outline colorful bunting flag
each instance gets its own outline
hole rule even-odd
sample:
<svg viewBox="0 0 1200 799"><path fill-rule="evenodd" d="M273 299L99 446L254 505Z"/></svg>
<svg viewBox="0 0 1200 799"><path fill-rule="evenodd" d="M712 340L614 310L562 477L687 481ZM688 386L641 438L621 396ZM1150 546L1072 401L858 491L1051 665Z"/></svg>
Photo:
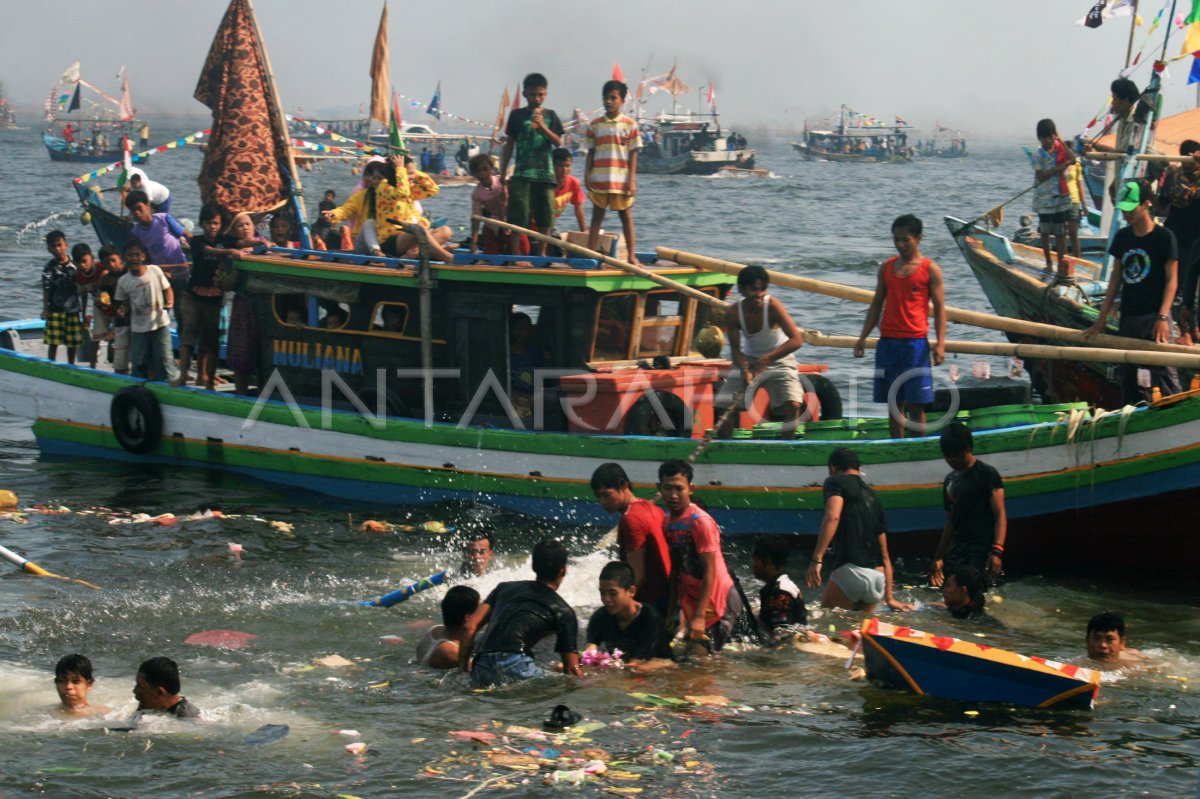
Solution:
<svg viewBox="0 0 1200 799"><path fill-rule="evenodd" d="M612 79L617 81L624 82L624 76L622 71L618 63L614 63L612 75Z"/></svg>
<svg viewBox="0 0 1200 799"><path fill-rule="evenodd" d="M1200 22L1200 0L1192 0L1192 5L1190 13L1184 18L1184 24L1188 25Z"/></svg>
<svg viewBox="0 0 1200 799"><path fill-rule="evenodd" d="M1200 57L1196 57L1193 61L1187 84L1190 85L1194 83L1200 82Z"/></svg>
<svg viewBox="0 0 1200 799"><path fill-rule="evenodd" d="M81 107L81 84L76 83L74 92L72 96L68 107L66 110L69 112L77 110Z"/></svg>
<svg viewBox="0 0 1200 799"><path fill-rule="evenodd" d="M117 188L123 190L129 178L132 167L132 162L128 139L127 135L122 134L122 139L123 159L122 166L122 174L118 177Z"/></svg>

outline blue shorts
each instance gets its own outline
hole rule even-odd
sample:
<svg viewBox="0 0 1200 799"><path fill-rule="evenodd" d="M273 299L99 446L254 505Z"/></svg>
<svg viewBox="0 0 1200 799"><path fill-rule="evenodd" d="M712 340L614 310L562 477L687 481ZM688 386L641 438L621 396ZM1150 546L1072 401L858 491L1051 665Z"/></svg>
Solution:
<svg viewBox="0 0 1200 799"><path fill-rule="evenodd" d="M521 653L498 652L481 654L475 658L470 675L472 687L483 688L495 685L503 685L553 674L539 666L533 658Z"/></svg>
<svg viewBox="0 0 1200 799"><path fill-rule="evenodd" d="M923 338L906 339L890 338L879 338L876 349L876 369L873 387L873 401L879 403L887 403L893 384L900 382L894 401L900 403L928 405L933 402L929 341Z"/></svg>

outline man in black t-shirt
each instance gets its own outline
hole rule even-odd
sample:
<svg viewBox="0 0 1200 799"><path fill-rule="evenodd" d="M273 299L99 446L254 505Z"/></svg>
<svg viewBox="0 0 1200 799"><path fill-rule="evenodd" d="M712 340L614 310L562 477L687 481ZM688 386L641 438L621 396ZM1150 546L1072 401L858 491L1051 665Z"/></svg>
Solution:
<svg viewBox="0 0 1200 799"><path fill-rule="evenodd" d="M1170 230L1155 223L1151 210L1154 194L1150 182L1134 180L1125 183L1118 196L1117 207L1122 211L1128 226L1117 232L1108 251L1116 261L1097 321L1084 333L1087 337L1105 331L1105 323L1119 293L1121 299L1118 335L1164 343L1171 343L1171 310L1178 287L1178 255L1176 238ZM1172 367L1140 367L1136 365L1122 365L1122 398L1128 404L1152 400L1152 388L1157 386L1164 397L1181 391L1177 371ZM1139 380L1139 371L1148 371L1149 381Z"/></svg>
<svg viewBox="0 0 1200 799"><path fill-rule="evenodd" d="M895 610L911 610L912 606L894 599L892 568L886 542L886 523L882 507L875 493L862 479L860 462L856 453L846 448L838 448L831 453L828 463L830 476L824 483L825 512L812 560L806 572L806 585L816 588L822 584L821 571L824 555L837 536L833 567L821 606L870 612L880 600Z"/></svg>
<svg viewBox="0 0 1200 799"><path fill-rule="evenodd" d="M561 542L547 539L538 543L531 554L536 581L501 582L466 621L459 653L459 667L470 674L472 684L477 687L509 683L551 674L535 662L532 649L541 639L552 634L556 636L555 651L561 655L564 673L580 677L578 646L578 621L574 611L556 592L566 574L567 552ZM476 654L475 639L478 628L486 624L488 628Z"/></svg>
<svg viewBox="0 0 1200 799"><path fill-rule="evenodd" d="M943 495L946 519L931 569L930 583L937 588L943 584L945 571L954 566L963 565L973 567L994 580L1001 572L1007 529L1007 522L1002 479L997 470L973 456L973 437L969 428L961 422L952 422L941 432L940 445L946 462L953 470L944 480Z"/></svg>
<svg viewBox="0 0 1200 799"><path fill-rule="evenodd" d="M635 598L637 590L634 573L631 567L619 561L612 561L601 570L598 580L602 606L594 612L588 623L586 632L587 650L599 649L612 654L619 650L625 663L671 658L669 644L661 618L651 605L638 602Z"/></svg>

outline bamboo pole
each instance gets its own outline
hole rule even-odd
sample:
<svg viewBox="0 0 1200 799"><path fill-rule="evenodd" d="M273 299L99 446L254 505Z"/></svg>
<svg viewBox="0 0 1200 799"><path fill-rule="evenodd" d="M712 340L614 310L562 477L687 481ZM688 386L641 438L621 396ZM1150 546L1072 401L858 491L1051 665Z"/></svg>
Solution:
<svg viewBox="0 0 1200 799"><path fill-rule="evenodd" d="M1192 354L1198 352L1195 348L1182 345L1164 344L1103 333L1090 338L1084 336L1083 331L1059 326L1003 317L976 311L946 306L946 316L949 321L1005 332L1068 341L1091 347L1099 346L1115 349ZM861 303L870 303L874 298L874 291L792 274L768 270L771 282L779 285ZM681 264L736 275L747 265L664 247L657 247L657 254L661 258Z"/></svg>
<svg viewBox="0 0 1200 799"><path fill-rule="evenodd" d="M584 257L597 260L607 265L618 268L661 285L708 304L723 311L729 306L726 302L718 298L641 267L602 254L593 250L500 220L474 215L471 220L523 234L534 239L539 240Z"/></svg>
<svg viewBox="0 0 1200 799"><path fill-rule="evenodd" d="M1133 160L1144 162L1194 164L1197 159L1193 156L1169 155L1163 154L1143 153L1132 156ZM1129 156L1121 152L1090 152L1080 156L1088 160L1105 161L1123 161Z"/></svg>
<svg viewBox="0 0 1200 799"><path fill-rule="evenodd" d="M946 351L964 354L1008 356L1047 360L1063 360L1193 369L1200 369L1200 351L1190 354L1137 351L1133 350L1085 347L1069 347L1033 344L1017 344L1002 342L980 342L952 340L945 342ZM809 329L804 331L805 344L845 349L854 347L858 340L855 336L826 335L816 330ZM878 338L868 338L866 342L866 348L875 348Z"/></svg>

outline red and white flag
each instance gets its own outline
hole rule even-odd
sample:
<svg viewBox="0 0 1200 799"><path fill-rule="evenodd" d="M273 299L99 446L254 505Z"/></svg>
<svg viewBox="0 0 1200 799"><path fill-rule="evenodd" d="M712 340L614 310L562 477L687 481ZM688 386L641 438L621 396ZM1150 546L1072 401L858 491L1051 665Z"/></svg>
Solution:
<svg viewBox="0 0 1200 799"><path fill-rule="evenodd" d="M711 80L708 85L707 102L711 113L715 113L715 92Z"/></svg>

